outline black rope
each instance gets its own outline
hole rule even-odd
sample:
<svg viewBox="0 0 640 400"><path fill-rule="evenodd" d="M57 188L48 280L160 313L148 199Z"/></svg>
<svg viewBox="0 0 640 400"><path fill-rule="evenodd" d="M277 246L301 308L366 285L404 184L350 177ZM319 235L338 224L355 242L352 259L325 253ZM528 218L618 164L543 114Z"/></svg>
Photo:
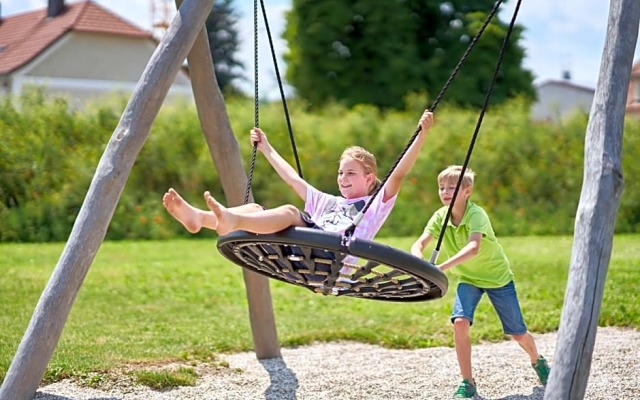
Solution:
<svg viewBox="0 0 640 400"><path fill-rule="evenodd" d="M429 109L433 113L446 92L461 68L463 66L475 45L498 10L503 0L497 0L483 24L471 41L465 52L455 67L431 106Z"/></svg>
<svg viewBox="0 0 640 400"><path fill-rule="evenodd" d="M429 109L432 113L435 110L461 68L466 61L471 52L498 10L503 0L497 0L481 27L472 40L461 58L455 67L433 103ZM348 239L353 233L357 225L369 208L375 198L384 187L387 181L415 140L421 131L421 126L418 126L407 144L386 174L384 178L363 209L359 214L359 218L345 231L345 238Z"/></svg>
<svg viewBox="0 0 640 400"><path fill-rule="evenodd" d="M274 67L284 111L291 144L294 155L299 176L304 179L300 162L298 155L292 128L287 104L283 86L278 66L277 58L274 46L266 12L263 0L260 0L262 11L270 47Z"/></svg>
<svg viewBox="0 0 640 400"><path fill-rule="evenodd" d="M259 94L258 71L258 11L257 0L254 0L254 75L254 127L259 128ZM253 146L252 153L246 189L245 191L244 204L248 204L250 195L253 176L255 165L257 150L257 141Z"/></svg>
<svg viewBox="0 0 640 400"><path fill-rule="evenodd" d="M277 58L267 17L264 1L260 0L260 4L269 42L272 57L277 79L290 139L294 155L299 176L303 178L302 170L292 129L291 122L282 82L278 67ZM259 129L259 91L258 68L258 6L257 0L254 0L254 126ZM257 141L253 147L248 179L245 194L244 204L247 204L249 200L257 152Z"/></svg>
<svg viewBox="0 0 640 400"><path fill-rule="evenodd" d="M520 8L521 0L518 0L508 29L503 40L502 46L496 63L490 85L485 95L485 97L469 147L454 191L453 196L447 211L437 243L430 261L434 265L443 240L447 225L452 213L453 208L467 168L469 163L478 134L491 97L508 44Z"/></svg>

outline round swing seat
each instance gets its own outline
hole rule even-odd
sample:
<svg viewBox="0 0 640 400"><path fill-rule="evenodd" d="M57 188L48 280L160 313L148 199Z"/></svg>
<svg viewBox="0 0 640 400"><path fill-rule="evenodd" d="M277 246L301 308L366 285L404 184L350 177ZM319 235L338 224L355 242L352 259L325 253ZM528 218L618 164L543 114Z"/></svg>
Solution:
<svg viewBox="0 0 640 400"><path fill-rule="evenodd" d="M408 302L435 300L444 296L448 288L448 279L444 273L428 261L386 245L356 238L345 244L341 235L310 228L292 227L277 233L271 234L255 234L242 231L237 231L218 237L217 248L227 259L244 268L271 278L306 288L316 293L334 296L345 296L387 301Z"/></svg>

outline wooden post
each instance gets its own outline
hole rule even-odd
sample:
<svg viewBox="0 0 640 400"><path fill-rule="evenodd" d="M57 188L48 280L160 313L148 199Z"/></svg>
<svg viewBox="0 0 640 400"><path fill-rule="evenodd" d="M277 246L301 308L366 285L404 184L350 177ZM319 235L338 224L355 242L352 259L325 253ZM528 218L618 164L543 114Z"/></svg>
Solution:
<svg viewBox="0 0 640 400"><path fill-rule="evenodd" d="M29 400L33 398L60 337L74 301L92 262L102 242L134 162L148 136L150 128L176 75L213 5L213 0L186 0L172 21L167 33L156 49L142 75L100 161L65 248L39 301L27 329L0 389L0 400Z"/></svg>
<svg viewBox="0 0 640 400"><path fill-rule="evenodd" d="M242 163L238 144L232 131L229 121L224 100L217 83L210 51L206 28L202 28L188 56L192 86L200 121L214 164L219 172L222 187L229 205L243 205L247 179ZM243 269L243 273L248 302L250 322L256 356L260 359L281 357L277 334L268 278L250 271ZM176 4L179 8L182 0L176 0Z"/></svg>
<svg viewBox="0 0 640 400"><path fill-rule="evenodd" d="M583 187L577 211L569 276L551 374L544 398L553 400L566 399L583 399L586 391L606 277L611 254L615 222L623 185L621 157L626 97L640 21L640 3L636 0L611 0L606 38L598 81L586 134Z"/></svg>

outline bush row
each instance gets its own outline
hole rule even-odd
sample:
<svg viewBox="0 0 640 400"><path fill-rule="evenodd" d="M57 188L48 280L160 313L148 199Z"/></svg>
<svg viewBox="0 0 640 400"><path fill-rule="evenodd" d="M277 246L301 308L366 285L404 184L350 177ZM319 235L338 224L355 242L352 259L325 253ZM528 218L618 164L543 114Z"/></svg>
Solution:
<svg viewBox="0 0 640 400"><path fill-rule="evenodd" d="M30 90L15 98L5 98L0 105L0 241L66 241L103 151L119 120L127 99L113 99L90 105L81 111L70 109L63 99L46 99L40 90ZM473 200L486 208L499 235L571 234L582 185L584 146L587 116L579 114L558 124L532 122L526 102L514 101L504 106L490 108L483 121L468 164L477 174ZM163 107L135 164L107 233L107 239L164 239L188 234L162 208L161 197L168 187L174 187L197 206L204 207L202 194L206 189L223 199L223 194L198 122L195 106L185 103ZM414 133L421 110L419 106L409 106L407 110L384 112L366 105L348 109L335 105L310 113L301 102L289 101L288 105L298 154L305 179L321 190L337 193L336 172L340 153L346 146L358 144L372 151L378 158L380 178L384 177ZM437 193L436 175L447 165L464 163L478 119L478 111L441 107L420 158L402 188L396 207L379 236L417 236L432 212L441 206ZM278 177L265 160L258 154L252 188L255 200L268 207L285 203L302 204ZM277 102L260 107L260 126L267 132L270 141L295 168L295 164L282 106ZM248 133L254 123L253 99L232 98L227 101L227 111L247 166L252 156ZM640 232L640 186L635 179L627 179L615 229L619 232ZM640 176L640 165L631 158L640 152L640 122L630 119L626 124L623 148L623 172L626 177ZM205 231L199 236L213 236Z"/></svg>

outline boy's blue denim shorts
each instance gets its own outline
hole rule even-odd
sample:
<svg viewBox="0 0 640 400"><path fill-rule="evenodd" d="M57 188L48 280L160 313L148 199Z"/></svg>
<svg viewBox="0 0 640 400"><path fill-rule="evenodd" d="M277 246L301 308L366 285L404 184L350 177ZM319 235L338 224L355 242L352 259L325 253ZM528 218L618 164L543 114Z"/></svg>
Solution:
<svg viewBox="0 0 640 400"><path fill-rule="evenodd" d="M483 294L486 293L495 309L502 324L503 332L508 335L520 335L527 332L527 328L525 324L517 296L514 282L512 281L505 286L498 288L487 289L479 288L467 283L459 283L457 288L455 301L451 317L452 322L457 318L464 318L468 320L473 324L473 319L476 308Z"/></svg>

